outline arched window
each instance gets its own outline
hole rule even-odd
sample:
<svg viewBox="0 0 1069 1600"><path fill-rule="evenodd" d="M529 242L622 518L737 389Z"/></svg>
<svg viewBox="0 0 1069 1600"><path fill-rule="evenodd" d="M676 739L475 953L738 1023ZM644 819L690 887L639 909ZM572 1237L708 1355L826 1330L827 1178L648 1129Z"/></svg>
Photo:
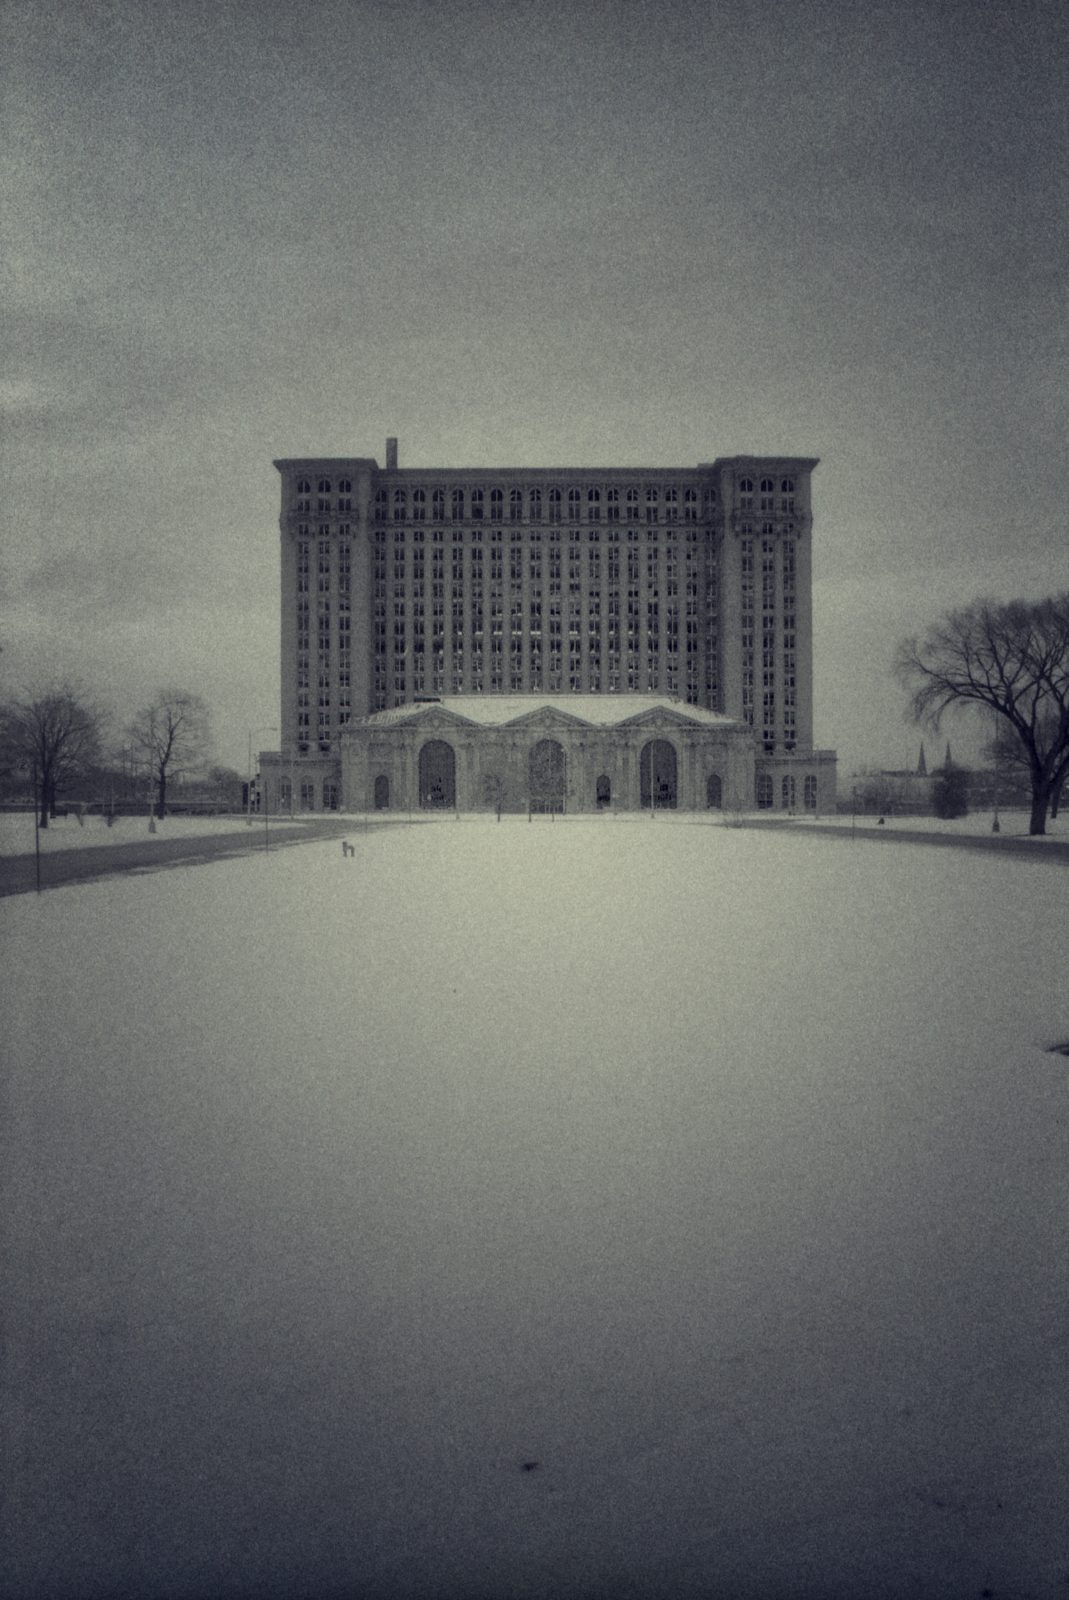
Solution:
<svg viewBox="0 0 1069 1600"><path fill-rule="evenodd" d="M455 755L451 746L443 740L430 740L421 747L419 755L419 802L422 809L453 809L456 804Z"/></svg>
<svg viewBox="0 0 1069 1600"><path fill-rule="evenodd" d="M739 502L741 510L753 510L753 480L747 477L740 480L739 487Z"/></svg>
<svg viewBox="0 0 1069 1600"><path fill-rule="evenodd" d="M441 488L437 488L432 491L432 516L435 521L443 521L445 517L446 498L445 491Z"/></svg>
<svg viewBox="0 0 1069 1600"><path fill-rule="evenodd" d="M529 496L529 516L532 521L537 521L541 520L542 514L542 496L540 488L531 488Z"/></svg>
<svg viewBox="0 0 1069 1600"><path fill-rule="evenodd" d="M699 501L698 492L694 489L687 489L684 493L684 522L691 523L698 521L698 507Z"/></svg>
<svg viewBox="0 0 1069 1600"><path fill-rule="evenodd" d="M600 489L593 488L588 491L587 500L587 515L589 521L596 521L600 520L600 500L601 502Z"/></svg>
<svg viewBox="0 0 1069 1600"><path fill-rule="evenodd" d="M473 520L478 520L483 518L484 510L484 498L482 489L477 488L472 491L471 496L470 515Z"/></svg>
<svg viewBox="0 0 1069 1600"><path fill-rule="evenodd" d="M756 781L756 801L758 809L771 809L773 805L773 784L771 776L767 774L759 774Z"/></svg>
<svg viewBox="0 0 1069 1600"><path fill-rule="evenodd" d="M611 804L611 783L608 774L602 774L596 780L596 804L598 808L605 808Z"/></svg>
<svg viewBox="0 0 1069 1600"><path fill-rule="evenodd" d="M806 776L804 780L804 806L806 810L815 811L817 806L817 777L811 774Z"/></svg>
<svg viewBox="0 0 1069 1600"><path fill-rule="evenodd" d="M544 739L535 744L530 751L528 761L529 809L533 812L563 812L565 808L565 782L566 770L564 749L556 740Z"/></svg>
<svg viewBox="0 0 1069 1600"><path fill-rule="evenodd" d="M331 481L327 478L320 478L317 484L317 492L321 494L331 494Z"/></svg>
<svg viewBox="0 0 1069 1600"><path fill-rule="evenodd" d="M571 488L568 492L568 516L570 520L579 520L581 513L581 491L577 488Z"/></svg>
<svg viewBox="0 0 1069 1600"><path fill-rule="evenodd" d="M722 780L718 774L714 773L708 776L706 786L706 803L708 809L720 809L722 805Z"/></svg>
<svg viewBox="0 0 1069 1600"><path fill-rule="evenodd" d="M404 489L396 488L393 494L393 521L404 521L406 513L406 494Z"/></svg>
<svg viewBox="0 0 1069 1600"><path fill-rule="evenodd" d="M782 808L789 811L793 811L795 806L795 779L793 775L789 774L783 777L781 787L781 800Z"/></svg>
<svg viewBox="0 0 1069 1600"><path fill-rule="evenodd" d="M412 495L412 514L413 520L421 521L425 520L426 510L426 492L421 488L416 488Z"/></svg>
<svg viewBox="0 0 1069 1600"><path fill-rule="evenodd" d="M763 478L760 483L760 490L761 494L774 492L774 481L770 478Z"/></svg>
<svg viewBox="0 0 1069 1600"><path fill-rule="evenodd" d="M522 520L523 511L523 495L521 490L517 488L512 488L509 494L509 510L510 520L514 522Z"/></svg>
<svg viewBox="0 0 1069 1600"><path fill-rule="evenodd" d="M380 774L375 778L374 787L374 809L379 810L389 809L389 795L390 791L389 778L384 774Z"/></svg>
<svg viewBox="0 0 1069 1600"><path fill-rule="evenodd" d="M311 485L309 479L303 478L297 482L297 494L307 495L311 493Z"/></svg>
<svg viewBox="0 0 1069 1600"><path fill-rule="evenodd" d="M786 494L793 494L795 491L795 483L793 479L788 477L783 479L780 486L781 493Z"/></svg>
<svg viewBox="0 0 1069 1600"><path fill-rule="evenodd" d="M560 488L551 488L548 492L548 517L551 522L561 522L561 506L562 498Z"/></svg>
<svg viewBox="0 0 1069 1600"><path fill-rule="evenodd" d="M377 523L386 522L388 507L388 495L386 489L380 489L375 493L373 513L374 519Z"/></svg>
<svg viewBox="0 0 1069 1600"><path fill-rule="evenodd" d="M502 521L504 516L503 507L503 491L499 488L493 488L490 493L490 516L492 521Z"/></svg>
<svg viewBox="0 0 1069 1600"><path fill-rule="evenodd" d="M678 772L676 750L668 740L658 739L644 745L640 754L640 802L643 808L676 809L678 802Z"/></svg>
<svg viewBox="0 0 1069 1600"><path fill-rule="evenodd" d="M464 519L465 502L465 498L463 489L454 489L452 493L451 504L451 514L454 521Z"/></svg>
<svg viewBox="0 0 1069 1600"><path fill-rule="evenodd" d="M657 488L653 486L648 486L646 492L646 523L657 523L659 515L658 503L659 497Z"/></svg>

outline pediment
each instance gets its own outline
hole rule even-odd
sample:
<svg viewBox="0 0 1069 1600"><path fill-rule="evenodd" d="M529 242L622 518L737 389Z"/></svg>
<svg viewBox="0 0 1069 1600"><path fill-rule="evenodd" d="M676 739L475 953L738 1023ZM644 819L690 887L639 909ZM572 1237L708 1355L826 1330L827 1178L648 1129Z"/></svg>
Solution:
<svg viewBox="0 0 1069 1600"><path fill-rule="evenodd" d="M444 730L458 728L469 728L476 725L473 720L440 705L429 705L425 708L420 708L395 725L397 728L416 725L422 730Z"/></svg>
<svg viewBox="0 0 1069 1600"><path fill-rule="evenodd" d="M554 706L542 706L522 713L501 725L512 729L522 727L530 729L567 731L578 728L587 729L593 725L588 720Z"/></svg>
<svg viewBox="0 0 1069 1600"><path fill-rule="evenodd" d="M652 725L690 729L700 728L704 726L699 719L671 706L659 705L643 709L636 713L621 720L616 726L630 728Z"/></svg>

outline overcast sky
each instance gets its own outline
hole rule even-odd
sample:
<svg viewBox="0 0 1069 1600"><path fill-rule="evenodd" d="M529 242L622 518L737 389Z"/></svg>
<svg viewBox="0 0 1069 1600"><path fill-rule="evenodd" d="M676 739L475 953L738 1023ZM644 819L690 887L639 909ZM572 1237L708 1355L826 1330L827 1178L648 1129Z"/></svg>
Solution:
<svg viewBox="0 0 1069 1600"><path fill-rule="evenodd" d="M819 455L814 491L817 743L839 748L841 769L915 762L920 735L906 724L888 665L896 639L948 606L984 594L1033 597L1069 586L1066 512L1069 9L1062 0L586 0L306 0L302 1L7 0L2 9L7 255L1 670L5 694L68 671L127 714L165 682L201 692L213 708L219 758L244 768L249 730L266 746L278 710L278 455L382 453L394 433L405 465L690 465L734 452Z"/></svg>

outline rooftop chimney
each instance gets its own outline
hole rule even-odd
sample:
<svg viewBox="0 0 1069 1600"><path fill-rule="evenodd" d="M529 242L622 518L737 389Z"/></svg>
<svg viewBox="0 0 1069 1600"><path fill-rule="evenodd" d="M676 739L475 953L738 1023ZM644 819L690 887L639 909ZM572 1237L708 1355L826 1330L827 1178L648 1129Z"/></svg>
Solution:
<svg viewBox="0 0 1069 1600"><path fill-rule="evenodd" d="M386 442L386 470L396 470L398 465L398 441L396 437L387 437Z"/></svg>

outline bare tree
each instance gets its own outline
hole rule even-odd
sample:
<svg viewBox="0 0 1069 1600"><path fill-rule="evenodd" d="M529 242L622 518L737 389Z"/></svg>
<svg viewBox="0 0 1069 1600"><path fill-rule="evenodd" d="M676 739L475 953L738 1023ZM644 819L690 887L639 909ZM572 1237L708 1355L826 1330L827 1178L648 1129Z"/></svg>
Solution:
<svg viewBox="0 0 1069 1600"><path fill-rule="evenodd" d="M40 808L40 826L46 829L55 811L58 790L99 761L105 712L77 686L65 680L34 697L8 703L0 711L3 743L10 763L33 779L36 805Z"/></svg>
<svg viewBox="0 0 1069 1600"><path fill-rule="evenodd" d="M508 786L507 781L503 773L497 770L492 770L484 774L482 789L484 801L492 807L496 813L497 821L500 822L503 808L508 798Z"/></svg>
<svg viewBox="0 0 1069 1600"><path fill-rule="evenodd" d="M210 750L210 719L207 706L200 697L174 688L159 691L154 698L138 715L128 729L129 738L144 760L156 789L156 813L161 820L166 814L167 782L203 764Z"/></svg>
<svg viewBox="0 0 1069 1600"><path fill-rule="evenodd" d="M979 600L964 608L950 612L933 625L923 639L913 638L901 642L895 660L896 675L910 694L910 713L915 721L937 729L944 711L956 704L984 706L1002 718L1014 737L1031 784L1030 834L1043 834L1049 809L1069 769L1069 592L1036 602Z"/></svg>

